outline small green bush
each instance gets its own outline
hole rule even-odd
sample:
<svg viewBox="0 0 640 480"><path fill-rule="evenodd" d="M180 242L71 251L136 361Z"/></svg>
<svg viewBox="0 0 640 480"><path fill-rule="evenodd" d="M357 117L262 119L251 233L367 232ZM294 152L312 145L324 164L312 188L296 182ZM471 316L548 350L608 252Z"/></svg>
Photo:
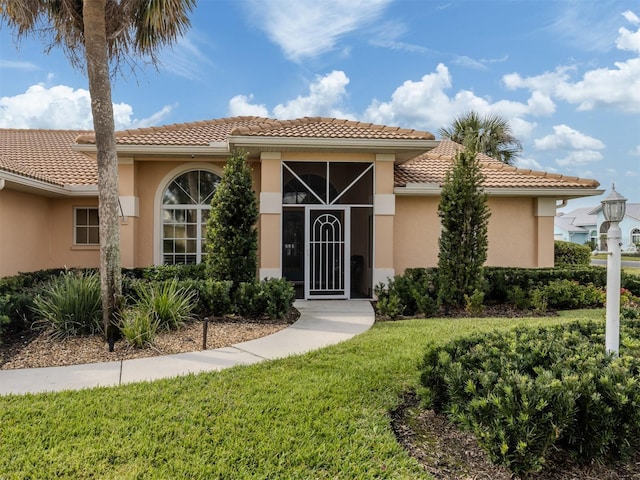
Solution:
<svg viewBox="0 0 640 480"><path fill-rule="evenodd" d="M125 309L120 315L118 326L123 337L129 344L137 348L144 348L152 345L160 328L160 321L154 314L145 308L136 307Z"/></svg>
<svg viewBox="0 0 640 480"><path fill-rule="evenodd" d="M283 278L267 278L260 283L262 292L266 301L266 307L264 312L270 319L283 319L292 306L295 300L295 290L292 283Z"/></svg>
<svg viewBox="0 0 640 480"><path fill-rule="evenodd" d="M468 314L477 316L482 314L484 311L484 294L481 290L475 289L472 295L464 295L465 306L465 310Z"/></svg>
<svg viewBox="0 0 640 480"><path fill-rule="evenodd" d="M156 318L159 324L159 328L169 331L177 329L189 321L193 319L192 313L195 302L195 291L186 288L180 285L177 279L173 279L161 282L148 282L140 281L134 284L134 289L136 293L135 306L139 309Z"/></svg>
<svg viewBox="0 0 640 480"><path fill-rule="evenodd" d="M201 285L202 288L199 293L200 302L203 315L210 315L221 316L230 313L233 309L233 304L231 294L233 282L229 280L225 281L218 281L210 279L206 279Z"/></svg>
<svg viewBox="0 0 640 480"><path fill-rule="evenodd" d="M283 318L292 306L295 299L295 291L292 284L285 279L265 279L261 281L242 282L238 285L234 296L235 312L243 316L254 317L266 316L274 319L279 318Z"/></svg>
<svg viewBox="0 0 640 480"><path fill-rule="evenodd" d="M94 273L80 273L68 272L55 277L43 287L41 294L34 298L34 311L37 318L36 325L52 328L53 336L61 338L83 334L96 334L102 332L102 316L100 282L99 276Z"/></svg>
<svg viewBox="0 0 640 480"><path fill-rule="evenodd" d="M373 289L378 300L376 307L379 314L389 318L396 318L401 315L414 315L419 312L426 317L433 316L437 310L436 294L437 288L437 279L436 275L437 269L412 268L406 270L403 275L398 275L388 281L388 285L380 284Z"/></svg>
<svg viewBox="0 0 640 480"><path fill-rule="evenodd" d="M560 267L573 265L590 266L592 249L588 246L584 245L580 245L575 243L555 240L554 245L554 261L556 267Z"/></svg>
<svg viewBox="0 0 640 480"><path fill-rule="evenodd" d="M561 280L555 280L544 286L539 287L534 290L531 295L534 309L543 311L547 308L560 309L568 309L591 308L603 306L606 300L606 293L592 284L582 285L576 281L563 279Z"/></svg>

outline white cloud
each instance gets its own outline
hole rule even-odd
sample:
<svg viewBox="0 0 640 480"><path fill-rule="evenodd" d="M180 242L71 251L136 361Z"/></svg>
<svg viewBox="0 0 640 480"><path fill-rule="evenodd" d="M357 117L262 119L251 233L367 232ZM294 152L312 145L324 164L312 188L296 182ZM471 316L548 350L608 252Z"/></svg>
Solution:
<svg viewBox="0 0 640 480"><path fill-rule="evenodd" d="M380 17L391 0L272 0L268 1L254 0L248 3L248 7L257 27L263 29L269 38L281 48L288 59L298 62L305 58L313 57L334 49L339 41L344 35L369 24Z"/></svg>
<svg viewBox="0 0 640 480"><path fill-rule="evenodd" d="M21 61L12 61L4 60L0 59L0 69L9 69L27 71L32 71L39 70L39 67L35 64L31 62Z"/></svg>
<svg viewBox="0 0 640 480"><path fill-rule="evenodd" d="M349 83L349 79L343 71L333 71L325 76L317 76L309 86L309 95L301 95L283 104L276 105L273 109L273 117L280 119L291 119L309 116L318 116L353 119L353 115L345 111L341 107L347 94L346 88ZM229 102L229 114L233 116L238 115L252 115L265 117L269 116L269 109L263 104L253 104L253 95L236 95Z"/></svg>
<svg viewBox="0 0 640 480"><path fill-rule="evenodd" d="M192 80L200 80L204 77L203 68L204 65L210 65L211 62L198 45L202 40L196 33L191 32L189 36L180 37L172 48L167 48L162 51L159 57L159 67L165 71L177 76Z"/></svg>
<svg viewBox="0 0 640 480"><path fill-rule="evenodd" d="M555 160L557 164L563 167L579 167L593 163L602 160L603 156L598 150L604 149L605 145L602 141L584 134L566 125L562 124L553 127L554 133L539 139L534 140L534 148L541 151L551 151L564 152L564 157Z"/></svg>
<svg viewBox="0 0 640 480"><path fill-rule="evenodd" d="M630 151L629 154L635 156L640 156L640 144L638 144L635 148Z"/></svg>
<svg viewBox="0 0 640 480"><path fill-rule="evenodd" d="M640 29L634 32L630 31L624 27L619 28L619 36L616 42L616 46L621 50L625 50L640 53Z"/></svg>
<svg viewBox="0 0 640 480"><path fill-rule="evenodd" d="M596 162L602 159L603 157L601 153L596 151L590 150L580 150L571 152L565 157L561 159L556 160L557 164L564 167L569 166L581 166Z"/></svg>
<svg viewBox="0 0 640 480"><path fill-rule="evenodd" d="M583 150L599 150L605 148L605 144L599 140L584 134L563 124L552 127L555 133L534 141L534 145L536 149L545 151L550 150L566 149Z"/></svg>
<svg viewBox="0 0 640 480"><path fill-rule="evenodd" d="M452 87L452 78L448 69L444 64L438 64L435 72L425 75L418 81L407 80L393 92L389 101L374 100L362 115L364 120L376 123L406 126L434 131L451 123L453 119L471 110L475 110L481 114L499 114L509 120L515 136L522 140L529 138L537 124L524 118L529 115L536 116L552 114L556 107L549 97L539 93L531 96L527 103L502 100L492 103L488 100L477 96L473 91L461 90L451 96L446 92Z"/></svg>
<svg viewBox="0 0 640 480"><path fill-rule="evenodd" d="M640 112L640 57L635 57L623 62L616 62L610 67L593 69L585 72L580 80L572 81L571 73L577 71L575 66L560 66L553 72L546 72L540 75L524 78L517 73L508 74L503 77L503 84L509 89L527 88L534 93L539 92L551 97L577 105L578 110L591 110L601 106L612 107L625 112L634 113ZM632 32L623 27L618 30L618 37L616 43L618 49L640 54L640 29ZM633 23L637 23L640 19L629 11L624 14L625 18Z"/></svg>
<svg viewBox="0 0 640 480"><path fill-rule="evenodd" d="M249 116L268 117L269 115L268 110L264 104L252 104L253 95L246 96L244 95L235 95L229 102L228 112L230 116Z"/></svg>
<svg viewBox="0 0 640 480"><path fill-rule="evenodd" d="M5 128L79 129L92 130L93 126L90 95L86 89L74 89L68 86L60 85L48 88L38 83L28 88L25 93L10 97L0 97L0 127ZM140 120L132 119L133 110L130 105L123 103L113 104L115 129L121 129L146 126L158 123L171 112L172 107L166 106L160 111L148 118Z"/></svg>
<svg viewBox="0 0 640 480"><path fill-rule="evenodd" d="M629 10L622 13L623 17L629 22L633 24L640 24L640 18L633 12Z"/></svg>
<svg viewBox="0 0 640 480"><path fill-rule="evenodd" d="M517 158L514 165L515 166L522 169L528 169L541 171L544 170L543 166L539 162L532 158Z"/></svg>
<svg viewBox="0 0 640 480"><path fill-rule="evenodd" d="M309 86L309 94L305 96L300 96L283 104L276 105L273 110L275 118L286 119L298 118L306 116L324 116L340 118L352 118L353 116L342 110L340 108L347 94L346 87L349 83L349 79L343 71L334 71L324 76L317 76L315 81Z"/></svg>

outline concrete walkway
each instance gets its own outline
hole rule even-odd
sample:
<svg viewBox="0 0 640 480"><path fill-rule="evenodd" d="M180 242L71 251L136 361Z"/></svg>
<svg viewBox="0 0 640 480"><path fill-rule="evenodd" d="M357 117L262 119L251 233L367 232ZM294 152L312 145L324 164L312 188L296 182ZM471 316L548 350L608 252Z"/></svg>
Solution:
<svg viewBox="0 0 640 480"><path fill-rule="evenodd" d="M299 354L341 342L367 330L374 324L375 316L371 304L365 300L317 300L311 301L297 300L294 305L300 312L300 318L291 326L269 336L223 348L146 358L60 367L6 370L0 370L0 395L34 393L49 391L74 390L102 386L112 386L202 372L220 370L237 365L246 365Z"/></svg>

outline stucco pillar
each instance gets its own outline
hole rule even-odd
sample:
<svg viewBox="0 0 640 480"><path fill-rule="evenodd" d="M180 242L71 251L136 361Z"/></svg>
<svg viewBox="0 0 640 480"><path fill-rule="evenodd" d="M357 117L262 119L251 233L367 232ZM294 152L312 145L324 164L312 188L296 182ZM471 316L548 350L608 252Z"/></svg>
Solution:
<svg viewBox="0 0 640 480"><path fill-rule="evenodd" d="M281 152L261 152L261 178L259 194L259 222L259 279L270 278L280 278L282 274L281 265L281 223L282 203L281 180Z"/></svg>
<svg viewBox="0 0 640 480"><path fill-rule="evenodd" d="M137 222L139 215L138 197L136 195L135 172L135 166L134 159L129 157L118 158L118 162L120 213L120 232L121 240L120 247L121 263L124 268L132 268L136 267L136 236Z"/></svg>
<svg viewBox="0 0 640 480"><path fill-rule="evenodd" d="M395 154L376 154L375 165L374 215L375 226L374 231L374 257L373 282L374 286L381 282L386 284L389 278L393 278L395 271L393 260L395 201L395 196L393 192Z"/></svg>
<svg viewBox="0 0 640 480"><path fill-rule="evenodd" d="M534 212L536 223L536 245L535 245L537 257L537 267L554 267L554 220L556 213L556 203L555 198L536 198L534 201Z"/></svg>

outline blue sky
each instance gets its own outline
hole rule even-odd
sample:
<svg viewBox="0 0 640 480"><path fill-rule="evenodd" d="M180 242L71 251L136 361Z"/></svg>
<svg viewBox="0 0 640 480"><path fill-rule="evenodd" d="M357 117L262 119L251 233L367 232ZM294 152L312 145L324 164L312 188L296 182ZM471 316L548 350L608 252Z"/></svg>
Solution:
<svg viewBox="0 0 640 480"><path fill-rule="evenodd" d="M161 52L158 69L140 62L135 71L126 70L114 79L113 94L117 129L124 129L243 115L257 115L284 119L311 116L339 117L437 132L470 109L506 116L524 147L518 167L597 179L608 194L612 181L629 202L640 203L640 3L636 1L536 1L286 0L201 0L192 15L192 27L173 49ZM45 53L45 44L36 37L17 43L11 31L4 24L0 29L0 127L92 129L85 73L72 68L60 50ZM601 198L571 201L567 209L598 204Z"/></svg>

